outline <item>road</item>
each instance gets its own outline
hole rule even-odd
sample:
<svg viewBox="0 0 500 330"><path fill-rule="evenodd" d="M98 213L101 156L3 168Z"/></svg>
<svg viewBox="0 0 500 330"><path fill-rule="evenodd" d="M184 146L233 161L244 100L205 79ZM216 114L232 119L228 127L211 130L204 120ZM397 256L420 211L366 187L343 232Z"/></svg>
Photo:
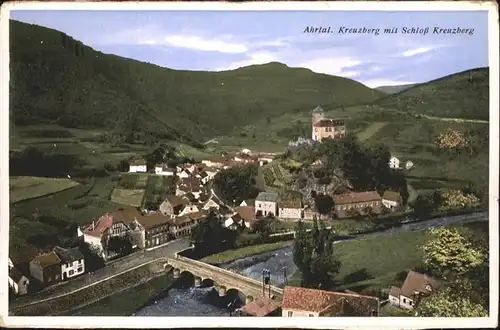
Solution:
<svg viewBox="0 0 500 330"><path fill-rule="evenodd" d="M118 275L122 273L162 257L174 257L174 253L186 249L191 245L189 238L182 238L173 241L166 245L150 251L143 250L110 262L105 267L94 272L83 275L66 282L62 282L58 285L50 287L40 292L34 296L24 296L20 297L9 304L9 308L18 308L63 296L103 281Z"/></svg>

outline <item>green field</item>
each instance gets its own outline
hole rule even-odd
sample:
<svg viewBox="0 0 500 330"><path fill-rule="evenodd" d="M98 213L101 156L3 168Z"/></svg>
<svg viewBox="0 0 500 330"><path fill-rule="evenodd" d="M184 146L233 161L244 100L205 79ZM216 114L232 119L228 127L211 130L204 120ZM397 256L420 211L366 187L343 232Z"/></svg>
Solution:
<svg viewBox="0 0 500 330"><path fill-rule="evenodd" d="M57 178L33 177L25 176L13 177L15 176L9 178L10 202L13 203L23 200L42 196L58 192L78 185L79 183L69 179Z"/></svg>
<svg viewBox="0 0 500 330"><path fill-rule="evenodd" d="M11 205L9 241L9 253L12 259L19 263L28 261L40 251L56 244L67 245L75 244L76 236L76 226L90 223L106 212L115 210L125 205L110 202L110 197L116 183L109 178L93 178L83 182L79 185L54 194L17 202Z"/></svg>
<svg viewBox="0 0 500 330"><path fill-rule="evenodd" d="M115 188L111 196L111 201L115 203L120 204L134 206L138 207L142 205L143 198L144 194L144 189L125 189Z"/></svg>
<svg viewBox="0 0 500 330"><path fill-rule="evenodd" d="M358 134L358 137L360 141L364 141L369 139L370 138L380 130L384 128L388 123L386 122L374 122L363 131Z"/></svg>
<svg viewBox="0 0 500 330"><path fill-rule="evenodd" d="M334 248L341 263L340 271L337 277L339 284L339 289L349 289L357 292L368 291L389 290L396 280L398 273L421 267L423 266L423 251L421 247L431 238L428 231L398 233L391 236L370 237L352 241L337 243ZM468 231L476 237L483 237L488 235L488 223L473 223L457 226L460 230ZM295 273L291 279L291 285L298 285L300 281L300 273Z"/></svg>

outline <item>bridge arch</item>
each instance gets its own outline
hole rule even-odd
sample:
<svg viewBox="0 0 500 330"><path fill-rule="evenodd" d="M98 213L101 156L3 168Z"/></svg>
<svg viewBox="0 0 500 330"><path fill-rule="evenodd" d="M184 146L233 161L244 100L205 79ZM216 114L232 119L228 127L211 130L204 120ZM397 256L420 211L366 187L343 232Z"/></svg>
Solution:
<svg viewBox="0 0 500 330"><path fill-rule="evenodd" d="M209 278L205 278L201 280L200 286L203 287L210 287L215 286L215 281Z"/></svg>
<svg viewBox="0 0 500 330"><path fill-rule="evenodd" d="M183 271L181 271L179 276L178 280L177 280L181 287L189 287L194 285L195 283L195 276L192 272L185 270Z"/></svg>

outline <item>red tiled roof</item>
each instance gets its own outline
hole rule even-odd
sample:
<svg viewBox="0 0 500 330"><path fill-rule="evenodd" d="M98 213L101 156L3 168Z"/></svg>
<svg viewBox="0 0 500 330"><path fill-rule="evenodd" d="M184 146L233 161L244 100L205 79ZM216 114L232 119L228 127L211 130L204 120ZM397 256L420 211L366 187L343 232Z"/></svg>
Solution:
<svg viewBox="0 0 500 330"><path fill-rule="evenodd" d="M211 156L204 160L214 163L223 163L227 161L226 157L220 156Z"/></svg>
<svg viewBox="0 0 500 330"><path fill-rule="evenodd" d="M112 217L112 222L113 224L121 222L123 222L126 224L132 221L137 217L141 215L141 213L137 208L133 207L125 207L127 208L122 208L112 212L107 213Z"/></svg>
<svg viewBox="0 0 500 330"><path fill-rule="evenodd" d="M113 216L108 214L104 214L106 215L101 216L96 222L87 226L83 231L86 234L96 237L102 237L106 230L113 225Z"/></svg>
<svg viewBox="0 0 500 330"><path fill-rule="evenodd" d="M234 209L236 213L240 215L242 219L248 222L252 222L256 221L255 211L255 207L253 206L239 206Z"/></svg>
<svg viewBox="0 0 500 330"><path fill-rule="evenodd" d="M423 294L428 294L439 287L439 282L435 279L425 274L423 274L410 270L408 273L404 283L401 289L401 294L411 298L415 293L415 291L421 292ZM426 290L426 285L430 285L431 291Z"/></svg>
<svg viewBox="0 0 500 330"><path fill-rule="evenodd" d="M322 119L314 124L313 126L316 127L331 127L344 126L345 124L343 120L326 119Z"/></svg>
<svg viewBox="0 0 500 330"><path fill-rule="evenodd" d="M368 191L366 192L353 192L339 195L335 195L334 194L333 199L336 205L347 204L357 203L364 202L379 201L382 199L381 198L377 191Z"/></svg>
<svg viewBox="0 0 500 330"><path fill-rule="evenodd" d="M280 308L281 304L278 302L273 300L266 297L260 297L245 305L242 309L243 312L254 316L261 317L265 316Z"/></svg>
<svg viewBox="0 0 500 330"><path fill-rule="evenodd" d="M352 294L327 291L298 287L285 287L283 297L282 308L288 310L298 310L315 313L327 312L332 316L371 316L373 311L378 309L378 299L374 297Z"/></svg>
<svg viewBox="0 0 500 330"><path fill-rule="evenodd" d="M401 201L401 197L400 193L392 191L385 191L382 198L385 200L387 200L397 202Z"/></svg>
<svg viewBox="0 0 500 330"><path fill-rule="evenodd" d="M170 195L166 197L166 201L167 201L174 207L181 205L185 205L189 203L189 200L186 199L179 196L171 195Z"/></svg>
<svg viewBox="0 0 500 330"><path fill-rule="evenodd" d="M170 223L171 222L171 218L160 213L153 213L155 214L150 214L141 216L137 218L137 220L145 230L158 226Z"/></svg>

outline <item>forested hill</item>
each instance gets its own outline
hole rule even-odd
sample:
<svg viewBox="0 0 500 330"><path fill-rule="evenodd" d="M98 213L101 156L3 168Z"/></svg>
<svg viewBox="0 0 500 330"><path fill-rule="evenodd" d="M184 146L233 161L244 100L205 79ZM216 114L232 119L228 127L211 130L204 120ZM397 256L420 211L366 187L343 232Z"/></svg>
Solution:
<svg viewBox="0 0 500 330"><path fill-rule="evenodd" d="M314 73L308 69L290 68L280 63L251 66L231 71L217 72L202 72L174 70L113 55L104 54L89 47L59 31L11 20L11 115L15 125L39 123L48 123L80 128L103 127L119 133L124 139L139 139L144 136L163 137L192 142L227 133L239 126L248 125L264 117L272 117L295 111L310 111L317 105L348 105L372 102L384 94L349 79Z"/></svg>
<svg viewBox="0 0 500 330"><path fill-rule="evenodd" d="M425 83L416 85L398 93L390 95L377 101L376 104L380 105L387 108L391 108L438 117L446 117L455 118L488 120L489 116L489 68L478 68L457 73L435 80Z"/></svg>

